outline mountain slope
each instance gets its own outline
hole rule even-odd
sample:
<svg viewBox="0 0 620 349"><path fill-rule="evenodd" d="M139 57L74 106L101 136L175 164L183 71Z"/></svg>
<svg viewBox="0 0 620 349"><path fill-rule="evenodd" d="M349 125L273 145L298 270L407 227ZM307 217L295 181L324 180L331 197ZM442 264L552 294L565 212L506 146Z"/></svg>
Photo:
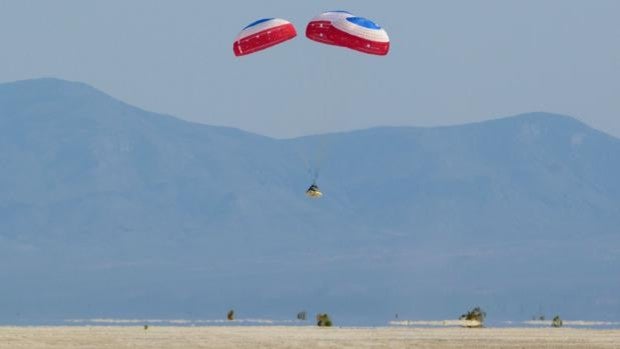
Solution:
<svg viewBox="0 0 620 349"><path fill-rule="evenodd" d="M615 318L620 314L620 283L614 276L620 265L620 141L566 116L536 113L474 124L433 128L381 128L284 140L276 140L233 129L195 124L132 107L83 84L51 79L0 84L0 282L4 287L0 319L39 321L76 317L117 316L218 317L231 307L250 316L286 317L301 309L333 312L340 320L382 323L396 312L410 317L454 317L473 304L484 305L492 318L528 318L541 308L574 317ZM310 201L302 193L310 183L306 164L324 156L319 184L326 194L322 200Z"/></svg>

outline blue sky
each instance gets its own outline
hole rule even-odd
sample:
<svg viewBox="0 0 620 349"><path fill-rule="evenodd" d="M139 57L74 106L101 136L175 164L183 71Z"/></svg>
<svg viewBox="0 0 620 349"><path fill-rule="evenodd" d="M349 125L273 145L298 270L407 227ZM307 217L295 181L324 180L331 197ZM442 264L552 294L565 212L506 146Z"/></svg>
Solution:
<svg viewBox="0 0 620 349"><path fill-rule="evenodd" d="M525 1L305 1L224 1L220 2L135 0L131 1L36 1L0 0L0 82L50 76L85 82L129 103L143 108L209 124L232 126L276 137L362 128L380 125L407 125L426 126L462 123L532 111L548 111L572 115L601 130L620 137L620 25L617 19L620 12L620 1L529 0ZM393 48L388 57L375 57L313 43L303 36L305 25L314 15L329 9L345 9L374 20L388 30ZM265 52L239 59L232 54L232 40L245 25L262 17L279 17L292 20L301 35L296 39Z"/></svg>

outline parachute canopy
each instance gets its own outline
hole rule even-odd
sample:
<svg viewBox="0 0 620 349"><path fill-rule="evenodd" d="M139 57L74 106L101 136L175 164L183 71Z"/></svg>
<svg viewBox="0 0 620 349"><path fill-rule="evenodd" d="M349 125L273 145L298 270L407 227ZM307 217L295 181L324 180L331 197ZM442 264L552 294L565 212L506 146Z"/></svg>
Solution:
<svg viewBox="0 0 620 349"><path fill-rule="evenodd" d="M296 31L292 23L286 20L277 18L267 18L255 21L244 28L237 37L233 45L233 49L235 56L242 56L257 52L284 42L293 38L297 35Z"/></svg>
<svg viewBox="0 0 620 349"><path fill-rule="evenodd" d="M308 24L306 30L306 36L310 39L321 43L339 46L348 48L368 54L381 55L385 55L389 52L390 42L387 32L377 24L367 18L359 17L345 11L332 11L320 14L311 20Z"/></svg>
<svg viewBox="0 0 620 349"><path fill-rule="evenodd" d="M306 37L315 41L326 44L339 46L339 43L335 39L336 33L332 23L339 20L355 16L347 11L328 11L330 12L325 12L313 18L308 24L306 28Z"/></svg>

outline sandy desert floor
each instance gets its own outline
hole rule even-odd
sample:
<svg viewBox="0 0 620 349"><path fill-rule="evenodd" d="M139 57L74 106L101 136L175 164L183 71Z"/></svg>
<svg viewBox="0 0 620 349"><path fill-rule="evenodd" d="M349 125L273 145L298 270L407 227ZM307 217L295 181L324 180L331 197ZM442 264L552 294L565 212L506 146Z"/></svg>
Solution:
<svg viewBox="0 0 620 349"><path fill-rule="evenodd" d="M620 330L596 330L561 328L495 328L475 329L453 328L333 328L299 327L166 327L152 326L146 331L141 327L0 327L0 349L47 348L69 349L76 348L84 349L103 348L181 348L185 349L202 348L403 348L603 348L620 348Z"/></svg>

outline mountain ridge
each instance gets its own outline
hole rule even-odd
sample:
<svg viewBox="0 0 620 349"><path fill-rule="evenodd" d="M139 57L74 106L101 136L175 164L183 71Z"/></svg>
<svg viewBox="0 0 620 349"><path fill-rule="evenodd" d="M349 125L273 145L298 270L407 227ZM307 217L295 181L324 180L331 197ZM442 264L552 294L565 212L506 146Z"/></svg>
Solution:
<svg viewBox="0 0 620 349"><path fill-rule="evenodd" d="M0 93L4 89L16 89L25 88L30 90L33 84L38 85L44 85L46 93L57 91L58 93L58 88L81 93L77 95L79 97L84 95L84 91L88 91L90 95L100 97L139 111L165 117L170 118L197 126L205 126L210 128L234 130L262 137L278 140L290 140L300 138L337 134L344 134L354 132L363 132L368 130L381 129L437 129L468 126L475 127L480 124L487 124L495 122L509 122L512 120L529 120L527 119L533 117L539 120L542 118L557 118L574 121L588 128L595 130L612 138L618 139L619 138L593 127L573 116L543 111L536 111L507 116L490 118L485 120L446 125L428 126L386 125L382 125L365 128L319 134L305 135L294 137L276 138L229 126L225 126L211 125L179 118L173 115L154 112L149 110L134 106L118 99L109 94L86 83L75 81L71 81L53 77L46 77L44 78L36 78L0 83Z"/></svg>
<svg viewBox="0 0 620 349"><path fill-rule="evenodd" d="M0 227L0 284L7 285L0 306L9 311L0 317L10 323L18 313L38 321L67 317L176 315L217 316L235 306L252 315L287 316L303 309L333 312L338 319L368 324L394 314L441 318L461 313L476 302L499 319L528 318L544 303L549 310L572 316L615 319L620 312L620 286L612 279L619 261L620 191L620 141L573 118L546 113L534 113L465 125L434 127L383 127L278 140L237 129L194 123L132 107L83 84L47 79L0 85ZM312 179L307 167L317 163L322 148L326 149L318 182L326 195L320 200L310 201L302 194Z"/></svg>

